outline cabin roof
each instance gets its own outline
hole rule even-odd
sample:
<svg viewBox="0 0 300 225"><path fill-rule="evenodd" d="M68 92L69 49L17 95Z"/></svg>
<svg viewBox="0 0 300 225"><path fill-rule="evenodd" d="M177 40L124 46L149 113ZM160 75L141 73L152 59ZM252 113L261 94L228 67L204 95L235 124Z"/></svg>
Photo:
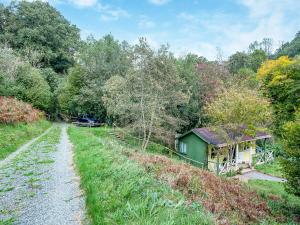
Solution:
<svg viewBox="0 0 300 225"><path fill-rule="evenodd" d="M184 134L179 136L178 139L179 139L185 136L190 133L194 133L196 135L204 141L209 144L211 144L217 147L223 147L228 145L228 143L225 138L221 135L214 129L206 127L201 127L203 128L195 128L188 132ZM229 137L230 135L231 139L240 143L242 142L246 142L256 140L268 138L271 138L271 135L270 135L265 132L256 132L255 136L245 135L242 134L242 131L246 129L245 128L241 128L239 134L235 134L231 131L227 131Z"/></svg>

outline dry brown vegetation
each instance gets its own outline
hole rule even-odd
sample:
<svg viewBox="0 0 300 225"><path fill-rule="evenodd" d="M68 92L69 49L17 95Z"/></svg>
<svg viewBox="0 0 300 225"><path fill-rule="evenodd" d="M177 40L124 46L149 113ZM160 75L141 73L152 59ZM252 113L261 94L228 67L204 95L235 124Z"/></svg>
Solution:
<svg viewBox="0 0 300 225"><path fill-rule="evenodd" d="M0 123L11 124L9 123L27 122L31 122L35 121L39 119L43 116L42 112L32 107L32 105L18 100L14 98L10 97L8 97L0 96Z"/></svg>
<svg viewBox="0 0 300 225"><path fill-rule="evenodd" d="M137 152L135 153L128 153L131 159L137 161L145 167L149 171L154 172L157 178L167 183L174 189L182 191L187 198L189 202L197 201L201 202L206 209L214 214L219 224L230 224L234 221L239 224L246 224L256 222L268 216L270 212L266 202L254 191L252 191L237 180L219 177L208 171L196 168L190 165L184 163L176 162L164 156L142 154Z"/></svg>

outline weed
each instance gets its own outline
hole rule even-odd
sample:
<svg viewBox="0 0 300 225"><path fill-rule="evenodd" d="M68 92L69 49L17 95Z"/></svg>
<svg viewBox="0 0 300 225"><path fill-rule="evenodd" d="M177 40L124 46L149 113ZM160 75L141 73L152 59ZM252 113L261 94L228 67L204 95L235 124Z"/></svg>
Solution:
<svg viewBox="0 0 300 225"><path fill-rule="evenodd" d="M81 184L86 194L86 202L89 214L93 224L213 224L214 222L210 214L199 205L190 206L180 192L176 191L156 180L153 175L146 172L143 167L132 161L122 154L124 150L123 146L115 142L111 138L103 128L97 129L70 127L68 131L75 150L75 161L81 176Z"/></svg>
<svg viewBox="0 0 300 225"><path fill-rule="evenodd" d="M7 187L9 188L0 189L0 192L8 192L14 190L14 187Z"/></svg>
<svg viewBox="0 0 300 225"><path fill-rule="evenodd" d="M36 162L39 164L50 164L56 162L54 160L50 159L45 159L47 160L43 160Z"/></svg>

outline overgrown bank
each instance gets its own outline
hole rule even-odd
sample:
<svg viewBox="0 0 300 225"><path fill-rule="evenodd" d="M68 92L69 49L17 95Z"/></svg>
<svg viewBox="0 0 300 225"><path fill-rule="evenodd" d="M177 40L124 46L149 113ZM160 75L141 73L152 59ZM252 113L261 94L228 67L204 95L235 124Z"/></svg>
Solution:
<svg viewBox="0 0 300 225"><path fill-rule="evenodd" d="M295 224L298 220L299 206L297 202L298 198L286 193L282 184L272 183L251 182L248 187L238 181L225 178L221 178L211 173L161 155L138 152L124 143L118 141L108 134L111 130L104 128L90 129L70 127L69 132L75 147L76 162L82 177L82 185L87 193L87 205L94 224L99 224L101 220L105 224L111 223L124 224L165 224L164 217L169 217L168 221L172 221L176 224L197 224L201 223L236 224L254 224L258 223L275 224ZM182 211L183 215L179 214L178 208ZM153 200L153 192L156 197Z"/></svg>
<svg viewBox="0 0 300 225"><path fill-rule="evenodd" d="M14 151L20 146L26 142L37 136L51 126L51 123L45 120L41 120L31 123L22 123L6 125L7 124L0 124L0 159L4 158Z"/></svg>
<svg viewBox="0 0 300 225"><path fill-rule="evenodd" d="M128 158L125 154L128 150L109 136L108 131L104 128L96 129L69 127L69 134L75 149L75 162L79 170L81 177L81 184L86 193L86 201L89 214L93 224L215 224L210 213L206 212L198 202L191 202L187 205L187 200L181 192L173 190L167 185L155 179L152 173L148 173L143 167Z"/></svg>

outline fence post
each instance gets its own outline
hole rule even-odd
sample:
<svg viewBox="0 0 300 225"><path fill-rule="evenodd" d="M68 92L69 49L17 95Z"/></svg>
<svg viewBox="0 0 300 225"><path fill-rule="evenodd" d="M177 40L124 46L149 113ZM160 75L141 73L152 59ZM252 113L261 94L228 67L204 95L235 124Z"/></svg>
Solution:
<svg viewBox="0 0 300 225"><path fill-rule="evenodd" d="M219 163L219 153L217 151L217 174L218 176L220 172Z"/></svg>

